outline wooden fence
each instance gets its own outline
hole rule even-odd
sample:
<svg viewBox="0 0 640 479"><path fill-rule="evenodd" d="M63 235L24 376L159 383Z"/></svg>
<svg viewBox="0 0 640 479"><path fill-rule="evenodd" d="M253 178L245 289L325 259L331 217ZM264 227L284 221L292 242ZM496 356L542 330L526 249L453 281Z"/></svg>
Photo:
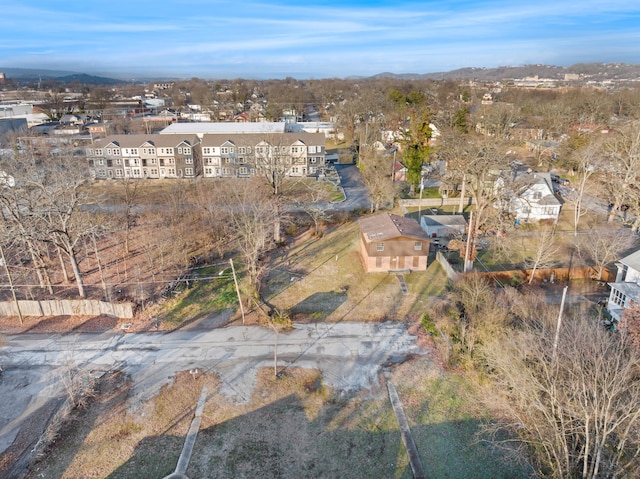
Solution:
<svg viewBox="0 0 640 479"><path fill-rule="evenodd" d="M94 300L51 300L41 301L19 300L18 305L23 316L94 316L105 315L120 318L128 319L133 318L133 303L113 303ZM18 310L15 302L11 301L0 302L0 316L18 316Z"/></svg>
<svg viewBox="0 0 640 479"><path fill-rule="evenodd" d="M573 268L562 268L540 269L536 270L533 281L535 284L549 282L558 282L574 280L590 280L597 279L597 273L594 267L575 267ZM475 269L470 273L465 274L478 274L497 281L503 284L512 285L525 283L529 281L531 270L517 270L495 271L488 272ZM454 281L464 274L455 270L442 253L439 250L436 254L436 259L442 266L449 279ZM602 273L600 281L605 282L614 282L617 274L605 268Z"/></svg>

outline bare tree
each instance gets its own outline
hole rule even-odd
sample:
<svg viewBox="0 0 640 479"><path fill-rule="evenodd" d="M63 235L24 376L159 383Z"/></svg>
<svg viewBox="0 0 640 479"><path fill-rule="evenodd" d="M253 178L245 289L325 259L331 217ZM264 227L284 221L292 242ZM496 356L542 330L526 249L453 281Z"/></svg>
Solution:
<svg viewBox="0 0 640 479"><path fill-rule="evenodd" d="M477 345L483 342L505 326L508 320L508 311L500 307L496 300L496 291L491 283L477 273L472 273L454 284L449 294L449 298L455 306L455 321L447 328L449 334L457 339L463 349L469 356L473 354Z"/></svg>
<svg viewBox="0 0 640 479"><path fill-rule="evenodd" d="M580 218L585 215L587 211L583 206L584 197L588 185L593 174L600 170L602 163L602 155L601 144L598 142L592 142L574 153L574 164L573 169L575 173L574 189L572 198L574 202L574 236L577 235Z"/></svg>
<svg viewBox="0 0 640 479"><path fill-rule="evenodd" d="M124 249L127 256L130 252L130 235L132 227L135 225L136 217L134 213L134 209L139 199L141 193L140 182L141 180L128 177L122 180L120 185L122 189L119 192L118 196L124 208L122 214L125 233L124 244Z"/></svg>
<svg viewBox="0 0 640 479"><path fill-rule="evenodd" d="M457 138L453 138L448 141L459 141L459 147L447 146L443 148L450 148L450 154L444 154L447 161L447 170L448 182L463 185L461 189L468 192L473 199L475 206L473 237L476 237L485 224L490 210L499 195L499 189L495 187L496 171L507 169L506 147L503 141L495 137L480 137L476 135L467 135Z"/></svg>
<svg viewBox="0 0 640 479"><path fill-rule="evenodd" d="M365 162L361 162L361 168L363 181L368 190L372 213L382 208L392 205L399 191L400 185L392 181L390 163L389 159L373 151L367 158Z"/></svg>
<svg viewBox="0 0 640 479"><path fill-rule="evenodd" d="M86 223L87 214L81 210L81 206L87 202L87 194L83 186L87 183L88 172L77 164L77 160L65 153L59 154L48 154L45 158L29 150L26 154L18 155L11 160L10 170L15 179L15 186L1 196L7 213L4 217L11 220L14 226L32 248L37 257L42 257L34 246L36 242L50 244L65 253L72 268L80 297L86 296L78 261L76 249L77 244L91 226ZM42 283L46 283L46 279L42 278ZM66 270L62 264L63 274Z"/></svg>
<svg viewBox="0 0 640 479"><path fill-rule="evenodd" d="M617 134L605 144L605 151L610 161L609 166L604 175L605 190L609 193L612 205L607 222L612 222L620 208L625 204L630 201L632 193L632 187L638 183L638 173L640 169L640 122L635 121L628 124Z"/></svg>
<svg viewBox="0 0 640 479"><path fill-rule="evenodd" d="M640 383L637 379L640 363L638 353L631 348L625 336L613 335L602 327L596 318L579 315L564 321L559 333L555 361L552 361L557 326L551 321L540 320L527 322L519 330L510 330L483 348L483 356L499 390L504 399L503 408L510 420L509 426L523 443L528 445L538 460L540 473L545 477L558 478L579 477L587 479L629 477L636 477L640 471L639 457L640 444L637 432L640 422Z"/></svg>
<svg viewBox="0 0 640 479"><path fill-rule="evenodd" d="M577 251L581 258L593 265L597 273L596 280L601 280L603 272L606 266L619 258L621 253L625 252L635 244L635 238L631 235L627 229L615 229L599 230L594 227L592 227L588 234L576 242Z"/></svg>
<svg viewBox="0 0 640 479"><path fill-rule="evenodd" d="M273 228L275 211L272 197L255 181L244 179L225 184L226 188L222 197L225 205L225 209L228 213L227 221L230 234L237 239L237 244L240 251L249 276L249 283L259 292L260 275L262 271L261 264L262 255L270 250L274 243Z"/></svg>
<svg viewBox="0 0 640 479"><path fill-rule="evenodd" d="M296 202L296 206L310 217L314 225L314 235L318 236L320 224L329 218L329 215L327 211L328 207L326 202L322 201L325 193L321 188L318 183L315 183L313 187L309 187L309 196L306 201L302 201Z"/></svg>
<svg viewBox="0 0 640 479"><path fill-rule="evenodd" d="M526 256L524 262L526 268L531 270L529 280L529 285L534 281L536 270L547 268L556 263L558 254L560 248L555 234L552 228L542 227L531 236L522 236L523 246L522 248ZM532 245L528 247L524 243L529 238L533 240Z"/></svg>

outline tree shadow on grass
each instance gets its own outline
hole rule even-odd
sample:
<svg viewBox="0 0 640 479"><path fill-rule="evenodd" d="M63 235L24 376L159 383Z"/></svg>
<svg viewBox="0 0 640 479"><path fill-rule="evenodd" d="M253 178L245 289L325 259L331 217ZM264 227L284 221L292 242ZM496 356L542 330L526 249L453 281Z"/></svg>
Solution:
<svg viewBox="0 0 640 479"><path fill-rule="evenodd" d="M322 478L375 479L409 479L413 477L395 418L387 404L369 413L340 399L326 403L314 418L309 416L304 401L296 394L290 394L265 406L199 431L187 473L189 478L221 477L275 479ZM471 419L412 425L411 429L427 477L482 479L505 479L534 477L530 469L518 463L486 442L475 440L481 425L480 420ZM107 479L157 479L174 471L185 438L173 436L153 436L140 441L128 462L109 475Z"/></svg>
<svg viewBox="0 0 640 479"><path fill-rule="evenodd" d="M313 293L298 303L289 310L292 320L299 322L322 322L343 304L347 300L347 296L346 292L321 292Z"/></svg>

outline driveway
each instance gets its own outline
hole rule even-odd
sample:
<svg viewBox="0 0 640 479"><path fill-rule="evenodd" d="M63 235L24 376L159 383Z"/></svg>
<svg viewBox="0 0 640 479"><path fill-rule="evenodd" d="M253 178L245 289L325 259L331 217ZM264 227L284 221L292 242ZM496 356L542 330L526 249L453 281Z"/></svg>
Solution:
<svg viewBox="0 0 640 479"><path fill-rule="evenodd" d="M234 326L207 331L178 331L166 333L119 333L54 335L46 334L25 334L8 337L8 345L0 349L0 363L5 370L0 380L0 397L12 399L0 411L0 455L11 445L21 428L29 422L31 413L44 402L63 394L60 377L77 367L89 371L121 370L129 374L134 384L129 407L134 413L179 371L198 369L203 372L219 374L222 384L222 392L237 402L248 401L255 386L256 374L259 369L273 366L275 336L272 330L254 326ZM320 323L307 325L295 325L293 330L278 335L278 368L300 367L321 370L324 383L341 392L355 391L375 384L382 367L389 362L400 361L412 355L426 353L417 345L416 337L408 333L406 325L398 323Z"/></svg>
<svg viewBox="0 0 640 479"><path fill-rule="evenodd" d="M364 184L361 173L357 166L352 164L346 165L336 163L335 167L340 177L341 185L344 190L346 199L340 203L333 204L330 209L340 211L349 211L362 208L370 208L370 203L368 195L368 190Z"/></svg>

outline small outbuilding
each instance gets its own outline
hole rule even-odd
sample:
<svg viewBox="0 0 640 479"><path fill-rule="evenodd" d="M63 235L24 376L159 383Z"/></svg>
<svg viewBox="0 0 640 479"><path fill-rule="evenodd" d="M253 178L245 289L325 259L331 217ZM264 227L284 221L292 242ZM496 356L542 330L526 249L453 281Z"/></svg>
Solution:
<svg viewBox="0 0 640 479"><path fill-rule="evenodd" d="M427 235L415 220L394 214L386 213L359 220L361 235L361 254L366 272L416 271L427 269L430 241Z"/></svg>
<svg viewBox="0 0 640 479"><path fill-rule="evenodd" d="M423 231L430 237L437 237L450 238L456 236L463 235L466 233L467 223L462 214L458 215L425 215L421 216L420 225Z"/></svg>

